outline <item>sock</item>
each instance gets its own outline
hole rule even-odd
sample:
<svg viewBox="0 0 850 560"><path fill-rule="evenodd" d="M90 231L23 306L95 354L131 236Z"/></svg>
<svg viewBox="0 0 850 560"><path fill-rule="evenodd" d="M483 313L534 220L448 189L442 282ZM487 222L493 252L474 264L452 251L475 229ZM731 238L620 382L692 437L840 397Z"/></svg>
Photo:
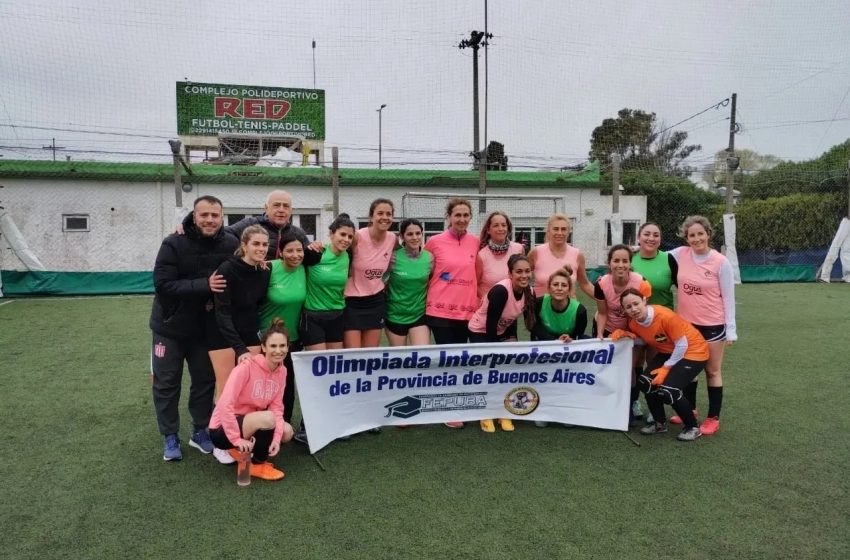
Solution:
<svg viewBox="0 0 850 560"><path fill-rule="evenodd" d="M692 412L692 405L688 402L686 398L681 398L674 403L672 407L682 420L685 427L688 428L694 428L698 426Z"/></svg>
<svg viewBox="0 0 850 560"><path fill-rule="evenodd" d="M708 387L708 396L709 404L708 417L719 417L722 405L723 393L723 386L718 387Z"/></svg>

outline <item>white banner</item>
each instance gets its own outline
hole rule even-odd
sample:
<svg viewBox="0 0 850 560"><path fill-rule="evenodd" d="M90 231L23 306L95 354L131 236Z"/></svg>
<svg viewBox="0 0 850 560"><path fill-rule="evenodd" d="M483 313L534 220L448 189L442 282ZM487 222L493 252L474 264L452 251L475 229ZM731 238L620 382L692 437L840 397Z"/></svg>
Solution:
<svg viewBox="0 0 850 560"><path fill-rule="evenodd" d="M293 353L296 384L309 442L310 452L314 453L338 437L358 433L382 425L424 424L501 418L549 421L616 430L627 430L633 342L629 338L616 342L588 339L565 344L558 342L524 342L460 345L391 347Z"/></svg>

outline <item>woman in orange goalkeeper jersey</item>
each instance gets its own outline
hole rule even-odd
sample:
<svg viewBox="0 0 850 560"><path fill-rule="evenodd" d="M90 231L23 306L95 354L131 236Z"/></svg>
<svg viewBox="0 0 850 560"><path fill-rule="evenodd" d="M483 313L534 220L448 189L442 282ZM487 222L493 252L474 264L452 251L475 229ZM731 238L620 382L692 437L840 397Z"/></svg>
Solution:
<svg viewBox="0 0 850 560"><path fill-rule="evenodd" d="M647 299L640 291L629 287L620 296L620 307L628 318L627 330L618 329L611 334L613 341L627 336L658 351L642 374L638 378L638 385L643 393L655 421L640 430L645 435L664 433L668 430L663 404L671 405L684 421L684 428L677 438L682 441L693 441L701 435L694 416L690 413L692 405L682 392L704 368L709 358L708 345L702 335L690 324L674 312L662 306L647 304Z"/></svg>

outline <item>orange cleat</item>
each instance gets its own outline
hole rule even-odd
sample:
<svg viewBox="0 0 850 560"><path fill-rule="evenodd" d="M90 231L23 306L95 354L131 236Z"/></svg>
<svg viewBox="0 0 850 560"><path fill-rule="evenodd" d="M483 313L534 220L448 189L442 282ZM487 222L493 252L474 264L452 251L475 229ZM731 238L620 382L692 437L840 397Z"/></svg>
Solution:
<svg viewBox="0 0 850 560"><path fill-rule="evenodd" d="M265 480L276 481L284 478L285 474L282 470L276 469L272 463L268 462L258 464L252 463L250 467L250 472L251 476Z"/></svg>
<svg viewBox="0 0 850 560"><path fill-rule="evenodd" d="M715 416L716 417L709 417L704 420L700 426L700 433L703 435L712 435L716 433L719 429L720 425L719 418Z"/></svg>

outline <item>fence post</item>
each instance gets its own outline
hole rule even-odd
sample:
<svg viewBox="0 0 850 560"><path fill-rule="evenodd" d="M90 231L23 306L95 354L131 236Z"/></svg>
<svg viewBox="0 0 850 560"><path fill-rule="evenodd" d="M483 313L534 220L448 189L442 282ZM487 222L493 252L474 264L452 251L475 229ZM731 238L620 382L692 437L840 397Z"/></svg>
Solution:
<svg viewBox="0 0 850 560"><path fill-rule="evenodd" d="M332 201L334 218L339 215L339 172L338 151L338 147L334 146L332 149Z"/></svg>

